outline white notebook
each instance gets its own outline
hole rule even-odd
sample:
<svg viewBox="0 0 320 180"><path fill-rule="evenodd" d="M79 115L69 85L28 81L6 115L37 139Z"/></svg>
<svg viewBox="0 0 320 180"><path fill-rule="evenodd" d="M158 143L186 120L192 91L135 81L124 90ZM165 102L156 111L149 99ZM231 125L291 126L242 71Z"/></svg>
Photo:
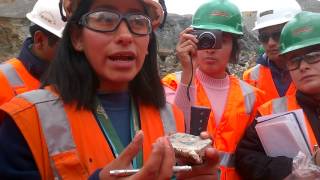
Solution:
<svg viewBox="0 0 320 180"><path fill-rule="evenodd" d="M304 119L303 111L301 110L297 110L279 114L275 114L267 116L264 116L257 118L258 123L255 128L262 144L267 155L272 157L283 156L292 158L296 156L299 151L303 152L305 155L311 157L311 150L306 127Z"/></svg>

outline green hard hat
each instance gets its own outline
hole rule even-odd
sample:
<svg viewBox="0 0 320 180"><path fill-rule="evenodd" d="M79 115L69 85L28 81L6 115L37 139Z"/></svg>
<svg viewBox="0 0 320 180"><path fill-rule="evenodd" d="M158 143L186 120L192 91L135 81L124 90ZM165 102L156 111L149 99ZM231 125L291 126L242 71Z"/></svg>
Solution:
<svg viewBox="0 0 320 180"><path fill-rule="evenodd" d="M303 48L319 44L320 46L320 13L316 13L303 11L298 14L290 21L285 25L281 33L280 42L280 53L281 55Z"/></svg>
<svg viewBox="0 0 320 180"><path fill-rule="evenodd" d="M240 11L236 5L235 5L231 2L227 0L209 0L209 1L201 5L196 11L192 19L192 27L195 28L202 29L206 29L210 30L215 29L222 30L220 31L231 33L237 35L243 35L243 28L242 19Z"/></svg>

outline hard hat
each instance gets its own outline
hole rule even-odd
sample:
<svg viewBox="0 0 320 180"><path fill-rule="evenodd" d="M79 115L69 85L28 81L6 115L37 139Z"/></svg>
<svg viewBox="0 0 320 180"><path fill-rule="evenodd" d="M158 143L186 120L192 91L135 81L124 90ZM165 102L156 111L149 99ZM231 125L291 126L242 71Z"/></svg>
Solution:
<svg viewBox="0 0 320 180"><path fill-rule="evenodd" d="M148 15L151 17L153 29L157 29L163 22L164 18L164 12L162 7L158 0L140 0L145 4L147 11Z"/></svg>
<svg viewBox="0 0 320 180"><path fill-rule="evenodd" d="M163 21L164 17L164 12L162 7L158 0L139 0L145 5L147 12L150 17L152 21L152 23L153 29L157 29ZM64 11L67 13L61 12L61 14L66 14L67 18L73 13L70 11L74 11L81 0L60 0L60 8L61 6L62 5L65 7L60 9L60 11Z"/></svg>
<svg viewBox="0 0 320 180"><path fill-rule="evenodd" d="M243 27L241 14L239 9L236 5L231 2L227 0L211 0L201 5L196 11L192 19L192 28L206 29L210 30L213 29L217 29L219 30L237 35L243 35Z"/></svg>
<svg viewBox="0 0 320 180"><path fill-rule="evenodd" d="M280 55L284 54L303 48L319 44L320 46L320 13L316 13L303 11L295 16L294 18L285 25L282 31L279 43L280 43Z"/></svg>
<svg viewBox="0 0 320 180"><path fill-rule="evenodd" d="M62 21L59 9L59 0L38 0L34 6L31 12L27 13L26 16L30 21L34 23L52 33L61 38L62 37L62 33L66 23Z"/></svg>
<svg viewBox="0 0 320 180"><path fill-rule="evenodd" d="M287 3L283 3L283 5L273 5L273 7L269 8L264 8L264 10L259 10L257 13L257 18L255 23L255 27L251 30L258 30L263 28L280 24L285 23L291 20L297 13L301 12L301 8L299 4L294 0Z"/></svg>

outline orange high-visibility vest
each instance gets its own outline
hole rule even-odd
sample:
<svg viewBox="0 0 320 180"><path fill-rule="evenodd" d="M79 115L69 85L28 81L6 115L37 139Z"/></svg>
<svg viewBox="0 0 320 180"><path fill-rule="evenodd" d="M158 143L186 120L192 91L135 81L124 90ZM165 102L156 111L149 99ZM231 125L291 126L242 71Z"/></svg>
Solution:
<svg viewBox="0 0 320 180"><path fill-rule="evenodd" d="M255 66L244 72L243 76L243 80L265 92L265 101L268 101L277 98L281 97L278 93L277 89L273 80L270 68L267 67L259 64ZM288 95L294 95L296 91L296 88L292 81L286 93L286 97Z"/></svg>
<svg viewBox="0 0 320 180"><path fill-rule="evenodd" d="M263 116L273 114L281 113L299 109L302 109L297 102L295 94L290 96L285 96L280 98L274 99L264 104L258 108L259 113ZM316 139L309 121L306 115L305 116L305 123L307 128L309 139L310 147L313 148L315 144L316 145L317 145L317 141Z"/></svg>
<svg viewBox="0 0 320 180"><path fill-rule="evenodd" d="M87 179L97 168L102 168L115 159L111 150L92 112L87 110L78 110L75 105L69 105L63 104L59 97L47 89L35 90L16 96L8 103L1 106L0 117L7 113L14 121L24 137L32 153L42 179L52 179L56 178L69 179ZM143 153L143 158L145 162L151 153L152 145L157 138L173 132L184 132L184 125L183 116L181 112L173 106L168 104L163 108L159 110L153 107L140 104L139 109L141 128L144 132Z"/></svg>
<svg viewBox="0 0 320 180"><path fill-rule="evenodd" d="M242 137L246 129L254 119L258 107L262 102L263 92L258 89L253 87L245 82L235 77L230 75L230 87L228 96L223 115L218 126L217 124L212 110L209 118L207 130L212 135L214 143L214 147L223 153L220 164L221 174L220 179L226 180L231 180L240 179L240 176L236 172L234 166L234 152L238 143ZM196 104L202 106L211 107L210 102L202 85L200 81L196 78L195 84L196 88Z"/></svg>
<svg viewBox="0 0 320 180"><path fill-rule="evenodd" d="M178 72L171 73L162 78L162 81L163 85L164 85L169 88L175 91L176 91L177 88L179 83L180 83L181 77L181 75L182 71L176 71Z"/></svg>
<svg viewBox="0 0 320 180"><path fill-rule="evenodd" d="M0 82L1 86L0 91L0 105L8 101L18 94L39 88L40 82L29 73L20 60L13 58L1 64L0 65Z"/></svg>

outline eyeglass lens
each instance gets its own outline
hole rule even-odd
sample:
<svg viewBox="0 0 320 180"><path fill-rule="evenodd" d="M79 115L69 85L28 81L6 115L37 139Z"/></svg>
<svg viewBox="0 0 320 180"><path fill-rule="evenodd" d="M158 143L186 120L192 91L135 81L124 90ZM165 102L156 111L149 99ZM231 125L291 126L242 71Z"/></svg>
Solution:
<svg viewBox="0 0 320 180"><path fill-rule="evenodd" d="M277 41L278 42L280 38L281 32L282 31L275 31L277 32L269 33L260 33L258 37L260 42L265 43L267 43L269 41L270 37L275 41Z"/></svg>
<svg viewBox="0 0 320 180"><path fill-rule="evenodd" d="M149 19L145 16L141 14L131 14L121 15L114 12L104 11L95 11L97 12L92 12L84 15L81 24L92 30L100 32L111 32L116 30L123 19L124 19L128 26L130 31L131 32L138 35L146 35L150 33L151 29L151 23Z"/></svg>
<svg viewBox="0 0 320 180"><path fill-rule="evenodd" d="M300 56L298 56L294 57L287 61L287 67L289 71L291 71L295 70L299 68L302 61L304 61L309 64L313 64L319 62L320 62L320 51L316 51Z"/></svg>

